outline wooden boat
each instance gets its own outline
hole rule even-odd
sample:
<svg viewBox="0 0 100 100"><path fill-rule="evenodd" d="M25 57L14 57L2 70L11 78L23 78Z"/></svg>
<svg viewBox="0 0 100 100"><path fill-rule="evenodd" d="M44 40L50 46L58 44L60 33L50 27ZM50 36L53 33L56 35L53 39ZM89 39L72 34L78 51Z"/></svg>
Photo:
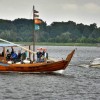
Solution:
<svg viewBox="0 0 100 100"><path fill-rule="evenodd" d="M6 58L6 47L11 47L16 46L20 47L25 50L26 50L31 53L33 53L33 61L34 59L34 52L32 52L35 51L35 39L33 39L33 50L34 51L28 50L26 48L22 47L19 45L14 45L14 43L12 43L3 39L0 38L0 40L4 42L9 43L9 46L3 45L0 46L2 47L4 52L4 56L1 55L0 58L0 63L1 61L0 66L0 71L3 72L50 72L54 71L63 70L67 67L72 58L75 51L74 49L68 56L67 56L65 60L57 61L52 61L40 62L38 63L34 62L26 64L24 63L25 64L21 63L20 64L12 63L14 64L9 64ZM33 5L33 24L34 22L33 27L34 25L33 30L33 38L35 38L35 33L34 35L35 28L35 24L37 24L37 23L35 23L36 18L35 17L35 13L37 13L39 12L35 10ZM39 24L41 23L38 23L38 25Z"/></svg>
<svg viewBox="0 0 100 100"><path fill-rule="evenodd" d="M42 62L38 63L35 62L27 64L21 64L23 63L19 64L14 63L12 64L8 64L8 61L6 60L6 56L5 52L3 57L1 54L0 59L0 72L49 72L61 70L65 70L65 69L68 65L72 58L75 51L74 49L70 54L69 53L65 60L57 61ZM3 45L5 46L0 46L3 47L4 53L6 49L4 49L8 46Z"/></svg>

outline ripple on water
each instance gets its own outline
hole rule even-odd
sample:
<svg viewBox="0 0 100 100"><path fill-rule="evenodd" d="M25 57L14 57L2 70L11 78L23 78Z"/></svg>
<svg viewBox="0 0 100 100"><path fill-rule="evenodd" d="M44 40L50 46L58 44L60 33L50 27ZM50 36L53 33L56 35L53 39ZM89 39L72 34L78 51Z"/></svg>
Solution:
<svg viewBox="0 0 100 100"><path fill-rule="evenodd" d="M0 73L0 100L100 100L100 69L94 68L88 68L78 67L79 64L87 64L96 57L98 58L100 55L98 55L100 51L100 48L97 49L96 47L77 47L77 49L73 58L70 64L66 70L62 73L51 73L35 74L31 74L13 73ZM68 46L57 47L55 46L46 46L48 50L49 55L55 57L56 59L59 58L66 58L66 56L74 47ZM58 51L60 52L57 52ZM66 52L66 55L65 54Z"/></svg>

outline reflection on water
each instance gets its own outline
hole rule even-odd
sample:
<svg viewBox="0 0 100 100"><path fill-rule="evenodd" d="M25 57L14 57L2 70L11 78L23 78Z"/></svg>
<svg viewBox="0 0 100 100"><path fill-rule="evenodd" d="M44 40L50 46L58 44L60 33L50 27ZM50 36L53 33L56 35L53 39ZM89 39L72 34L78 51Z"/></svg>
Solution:
<svg viewBox="0 0 100 100"><path fill-rule="evenodd" d="M100 48L96 47L81 47L63 46L58 47L54 46L55 47L49 46L45 46L48 50L49 56L54 58L57 59L65 59L68 53L75 48L77 48L77 49L73 58L70 64L67 68L63 73L36 73L32 74L20 73L0 73L0 100L42 100L100 100L100 69L96 68L90 68L78 67L78 65L83 64L89 64L89 62L95 58L99 58L100 55L99 54ZM38 47L37 45L36 49Z"/></svg>

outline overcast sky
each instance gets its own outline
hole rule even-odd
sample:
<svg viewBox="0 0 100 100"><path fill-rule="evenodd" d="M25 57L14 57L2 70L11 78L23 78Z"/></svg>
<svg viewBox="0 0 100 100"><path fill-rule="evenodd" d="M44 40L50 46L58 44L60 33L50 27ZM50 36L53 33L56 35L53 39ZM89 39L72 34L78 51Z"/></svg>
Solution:
<svg viewBox="0 0 100 100"><path fill-rule="evenodd" d="M100 27L100 0L0 0L0 19L4 19L13 20L17 18L23 18L32 19L32 8L34 4L35 8L35 9L39 11L39 15L41 19L47 22L47 24L50 24L55 21L60 21L60 22L64 21L66 22L70 20L71 21L73 21L77 23L81 23L89 25L93 23L97 23L97 26Z"/></svg>

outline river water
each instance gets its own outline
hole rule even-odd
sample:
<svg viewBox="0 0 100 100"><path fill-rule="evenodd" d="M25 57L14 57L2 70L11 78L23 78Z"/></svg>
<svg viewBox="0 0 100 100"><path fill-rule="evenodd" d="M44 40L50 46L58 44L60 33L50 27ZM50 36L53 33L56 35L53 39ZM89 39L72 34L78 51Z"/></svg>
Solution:
<svg viewBox="0 0 100 100"><path fill-rule="evenodd" d="M49 56L56 59L65 59L68 53L72 51L70 50L76 49L76 51L69 66L68 66L64 72L48 73L36 73L32 74L20 73L0 73L0 100L100 100L100 69L98 68L93 68L79 67L80 64L88 64L95 58L96 58L100 57L100 48L98 47L85 47L59 46L43 46L46 47L48 50Z"/></svg>

